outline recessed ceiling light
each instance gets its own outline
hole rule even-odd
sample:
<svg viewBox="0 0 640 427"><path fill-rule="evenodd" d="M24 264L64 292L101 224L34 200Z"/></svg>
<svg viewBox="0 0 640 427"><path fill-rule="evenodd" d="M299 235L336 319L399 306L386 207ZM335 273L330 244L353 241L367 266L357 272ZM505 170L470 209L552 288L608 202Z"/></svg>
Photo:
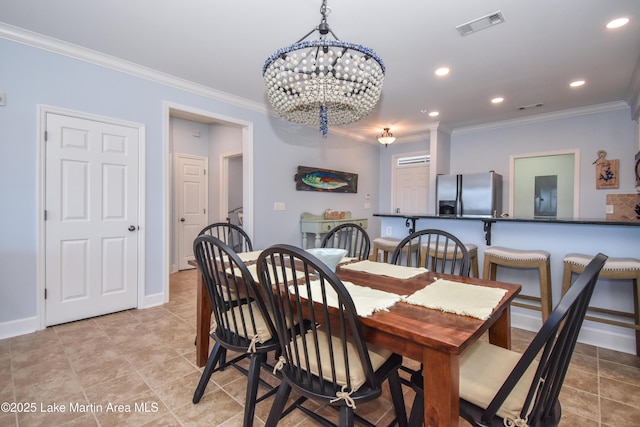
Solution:
<svg viewBox="0 0 640 427"><path fill-rule="evenodd" d="M438 76L444 76L450 73L450 69L446 67L441 67L436 70L435 73Z"/></svg>
<svg viewBox="0 0 640 427"><path fill-rule="evenodd" d="M431 111L430 113L429 111L429 116L432 117L436 117L440 114L439 113L438 111Z"/></svg>
<svg viewBox="0 0 640 427"><path fill-rule="evenodd" d="M618 28L625 25L629 22L629 18L623 17L622 18L618 18L613 20L608 23L607 23L606 27L610 29Z"/></svg>
<svg viewBox="0 0 640 427"><path fill-rule="evenodd" d="M492 103L496 104L500 103L504 101L504 98L500 97L496 97L491 100Z"/></svg>
<svg viewBox="0 0 640 427"><path fill-rule="evenodd" d="M577 80L570 83L570 87L579 87L584 85L585 83L585 81L583 80Z"/></svg>

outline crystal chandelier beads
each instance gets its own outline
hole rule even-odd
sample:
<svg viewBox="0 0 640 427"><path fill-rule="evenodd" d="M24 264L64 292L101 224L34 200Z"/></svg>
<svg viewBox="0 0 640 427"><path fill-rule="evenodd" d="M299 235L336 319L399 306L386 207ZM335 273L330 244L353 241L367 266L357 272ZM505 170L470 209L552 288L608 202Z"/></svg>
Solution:
<svg viewBox="0 0 640 427"><path fill-rule="evenodd" d="M328 33L333 34L326 23L327 8L325 0L321 9L323 17L320 25L301 40L287 47L279 49L266 60L263 66L263 75L265 80L267 95L272 105L281 117L293 122L320 128L323 137L327 136L329 126L353 123L368 115L376 105L381 94L385 70L384 62L373 50L362 45L325 38ZM316 30L320 31L320 38L315 40L303 40Z"/></svg>

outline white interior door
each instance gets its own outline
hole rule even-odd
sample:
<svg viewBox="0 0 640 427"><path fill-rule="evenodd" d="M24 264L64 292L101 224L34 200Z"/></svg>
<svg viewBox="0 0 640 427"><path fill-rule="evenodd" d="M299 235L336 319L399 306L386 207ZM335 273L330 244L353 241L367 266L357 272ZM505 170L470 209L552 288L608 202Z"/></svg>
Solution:
<svg viewBox="0 0 640 427"><path fill-rule="evenodd" d="M208 162L207 157L180 154L176 154L176 206L178 253L178 266L179 270L195 268L187 263L194 258L193 251L193 242L199 233L208 223L208 217L206 209L208 205L208 188L206 171Z"/></svg>
<svg viewBox="0 0 640 427"><path fill-rule="evenodd" d="M139 149L141 132L139 128L52 113L46 114L45 172L46 176L45 201L46 216L45 227L45 322L47 326L137 307L138 277L139 168Z"/></svg>
<svg viewBox="0 0 640 427"><path fill-rule="evenodd" d="M398 165L397 160L394 164L394 183L392 207L393 212L417 214L426 214L428 205L429 183L429 164L425 163L406 165Z"/></svg>

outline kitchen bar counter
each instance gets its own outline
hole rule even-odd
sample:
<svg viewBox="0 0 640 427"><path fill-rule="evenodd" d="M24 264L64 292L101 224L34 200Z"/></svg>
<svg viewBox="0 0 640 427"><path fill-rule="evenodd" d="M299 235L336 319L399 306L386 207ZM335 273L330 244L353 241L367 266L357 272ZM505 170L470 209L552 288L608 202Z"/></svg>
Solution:
<svg viewBox="0 0 640 427"><path fill-rule="evenodd" d="M380 235L386 237L405 238L411 229L418 230L432 228L442 229L456 235L465 243L478 245L478 261L481 270L484 262L484 251L492 245L526 250L538 249L548 251L551 255L551 266L553 306L560 300L564 257L569 253L581 253L591 255L601 252L611 257L627 257L640 258L640 221L608 221L604 219L582 219L494 218L490 217L478 218L386 213L377 213L373 215L380 220ZM635 334L632 329L616 327L586 320L581 332L581 342L635 354ZM600 279L592 298L592 305L626 311L633 311L633 288L630 282ZM519 270L504 268L498 270L498 280L508 282L522 284L524 295L539 295L538 270ZM512 307L512 325L520 328L537 331L541 325L541 317L539 312Z"/></svg>
<svg viewBox="0 0 640 427"><path fill-rule="evenodd" d="M482 221L485 234L485 239L487 246L491 245L491 240L492 224L497 222L514 223L522 222L527 223L571 224L592 225L623 226L640 226L640 220L632 221L615 221L603 219L577 218L558 218L554 217L544 218L522 218L500 217L483 217L442 215L408 214L376 213L372 216L395 218L405 218L409 233L416 230L415 222L419 219L453 220Z"/></svg>

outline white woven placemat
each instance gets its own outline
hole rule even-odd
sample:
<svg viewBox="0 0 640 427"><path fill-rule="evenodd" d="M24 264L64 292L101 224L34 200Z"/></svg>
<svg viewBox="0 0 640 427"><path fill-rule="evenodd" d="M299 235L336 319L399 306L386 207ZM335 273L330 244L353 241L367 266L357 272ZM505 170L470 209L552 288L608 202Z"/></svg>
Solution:
<svg viewBox="0 0 640 427"><path fill-rule="evenodd" d="M505 289L466 284L443 279L439 279L431 284L404 299L404 302L446 312L469 316L483 320L488 319L507 291Z"/></svg>
<svg viewBox="0 0 640 427"><path fill-rule="evenodd" d="M342 266L341 267L342 269L347 270L359 271L401 279L409 279L429 271L425 268L409 267L365 260L358 262Z"/></svg>
<svg viewBox="0 0 640 427"><path fill-rule="evenodd" d="M355 305L357 314L362 317L367 317L378 311L386 310L402 300L405 296L399 295L362 286L356 285L347 281L342 282L350 295ZM338 308L338 298L336 292L329 286L325 286L326 292L327 306ZM310 282L312 295L321 295L320 281L315 280ZM307 290L305 286L299 286L299 292L301 297L308 298Z"/></svg>

